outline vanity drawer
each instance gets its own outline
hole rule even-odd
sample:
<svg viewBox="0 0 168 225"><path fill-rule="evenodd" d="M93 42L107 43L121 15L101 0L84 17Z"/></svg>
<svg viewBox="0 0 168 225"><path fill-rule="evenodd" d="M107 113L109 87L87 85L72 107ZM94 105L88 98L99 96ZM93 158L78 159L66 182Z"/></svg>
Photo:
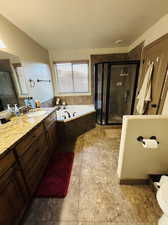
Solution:
<svg viewBox="0 0 168 225"><path fill-rule="evenodd" d="M25 153L28 149L33 143L44 131L44 127L42 123L39 125L37 126L39 127L37 127L30 133L25 137L23 139L16 147L17 154L20 156Z"/></svg>
<svg viewBox="0 0 168 225"><path fill-rule="evenodd" d="M56 112L53 112L52 114L45 119L44 123L46 128L48 129L56 120Z"/></svg>
<svg viewBox="0 0 168 225"><path fill-rule="evenodd" d="M40 137L30 148L23 156L19 159L28 185L29 189L32 194L34 193L39 182L41 178L48 163L50 156L48 149L48 147L46 144L45 138L46 138L44 133L43 137Z"/></svg>
<svg viewBox="0 0 168 225"><path fill-rule="evenodd" d="M32 136L33 134L33 137L37 138L38 137L44 132L44 128L43 123L40 123L33 131Z"/></svg>
<svg viewBox="0 0 168 225"><path fill-rule="evenodd" d="M4 157L0 159L0 176L6 172L11 166L12 168L12 166L15 162L15 160L16 162L15 157L12 151L11 151L7 153Z"/></svg>

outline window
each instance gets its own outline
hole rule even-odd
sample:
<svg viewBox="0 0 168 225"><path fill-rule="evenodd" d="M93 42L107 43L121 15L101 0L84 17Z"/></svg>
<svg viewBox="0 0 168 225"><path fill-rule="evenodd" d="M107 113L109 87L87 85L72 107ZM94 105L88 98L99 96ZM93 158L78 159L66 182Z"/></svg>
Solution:
<svg viewBox="0 0 168 225"><path fill-rule="evenodd" d="M57 63L55 64L56 68L57 80L57 92L61 94L66 93L88 93L89 89L88 74L88 62L70 62L66 63Z"/></svg>

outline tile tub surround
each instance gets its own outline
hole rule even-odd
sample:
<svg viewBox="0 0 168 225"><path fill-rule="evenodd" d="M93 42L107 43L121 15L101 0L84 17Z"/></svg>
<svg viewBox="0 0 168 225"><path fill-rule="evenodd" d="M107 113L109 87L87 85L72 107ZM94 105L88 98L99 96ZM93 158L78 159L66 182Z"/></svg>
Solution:
<svg viewBox="0 0 168 225"><path fill-rule="evenodd" d="M46 101L41 103L41 107L54 107L55 105L55 98L52 98Z"/></svg>
<svg viewBox="0 0 168 225"><path fill-rule="evenodd" d="M57 109L54 107L50 108L41 108L38 110L44 110L47 112L44 115L36 117L29 117L25 114L18 117L12 117L8 123L0 125L0 154L4 153L7 150L12 147L22 138L36 126L46 118L53 112Z"/></svg>
<svg viewBox="0 0 168 225"><path fill-rule="evenodd" d="M55 99L59 98L62 100L60 101L64 101L69 105L86 105L93 104L93 98L91 95L81 96L83 95L79 96L78 96L72 95L74 96L56 96Z"/></svg>
<svg viewBox="0 0 168 225"><path fill-rule="evenodd" d="M117 175L117 167L120 138L120 129L109 129L97 127L96 128L80 136L73 145L61 145L69 151L74 147L75 156L71 179L69 189L69 193L65 199L43 198L37 198L35 199L23 225L156 225L158 220L162 213L158 205L154 194L148 185L138 185L134 186L130 185L119 185Z"/></svg>

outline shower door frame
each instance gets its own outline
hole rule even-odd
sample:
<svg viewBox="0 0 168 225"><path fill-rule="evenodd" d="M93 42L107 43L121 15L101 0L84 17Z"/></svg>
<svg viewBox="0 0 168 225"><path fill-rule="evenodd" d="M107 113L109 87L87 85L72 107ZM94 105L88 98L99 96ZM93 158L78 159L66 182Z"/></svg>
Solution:
<svg viewBox="0 0 168 225"><path fill-rule="evenodd" d="M103 94L104 76L104 69L105 69L104 65L106 64L108 65L107 78L106 98L105 115L105 124L103 122L102 124L103 107L102 107L101 108L100 121L99 125L120 125L123 123L121 122L122 123L113 122L109 123L108 120L109 105L110 87L111 69L109 68L113 65L136 65L135 79L134 83L134 87L132 99L131 106L131 115L133 114L135 102L137 86L138 86L138 78L140 65L140 61L138 60L133 60L129 61L123 61L107 62L103 62L97 63L94 65L102 64L103 68L102 73L102 84L101 91L102 89L101 100L101 105L103 106L104 105L103 102ZM97 96L98 78L96 68L95 66L95 106L97 103ZM96 111L96 122L97 120L97 109Z"/></svg>

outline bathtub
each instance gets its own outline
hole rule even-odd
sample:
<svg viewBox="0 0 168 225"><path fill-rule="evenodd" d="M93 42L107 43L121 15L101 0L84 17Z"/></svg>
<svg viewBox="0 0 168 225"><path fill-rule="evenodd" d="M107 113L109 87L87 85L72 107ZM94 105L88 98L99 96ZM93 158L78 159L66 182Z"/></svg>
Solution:
<svg viewBox="0 0 168 225"><path fill-rule="evenodd" d="M94 105L67 105L64 110L63 106L61 106L61 109L57 110L57 121L67 122L78 118L89 114L95 112L95 109Z"/></svg>
<svg viewBox="0 0 168 225"><path fill-rule="evenodd" d="M65 143L68 141L76 140L77 137L90 130L96 127L96 112L94 106L95 105L68 105L67 107L66 105L66 109L61 108L61 109L57 111L57 124L59 140L60 142ZM70 115L70 119L69 117Z"/></svg>

